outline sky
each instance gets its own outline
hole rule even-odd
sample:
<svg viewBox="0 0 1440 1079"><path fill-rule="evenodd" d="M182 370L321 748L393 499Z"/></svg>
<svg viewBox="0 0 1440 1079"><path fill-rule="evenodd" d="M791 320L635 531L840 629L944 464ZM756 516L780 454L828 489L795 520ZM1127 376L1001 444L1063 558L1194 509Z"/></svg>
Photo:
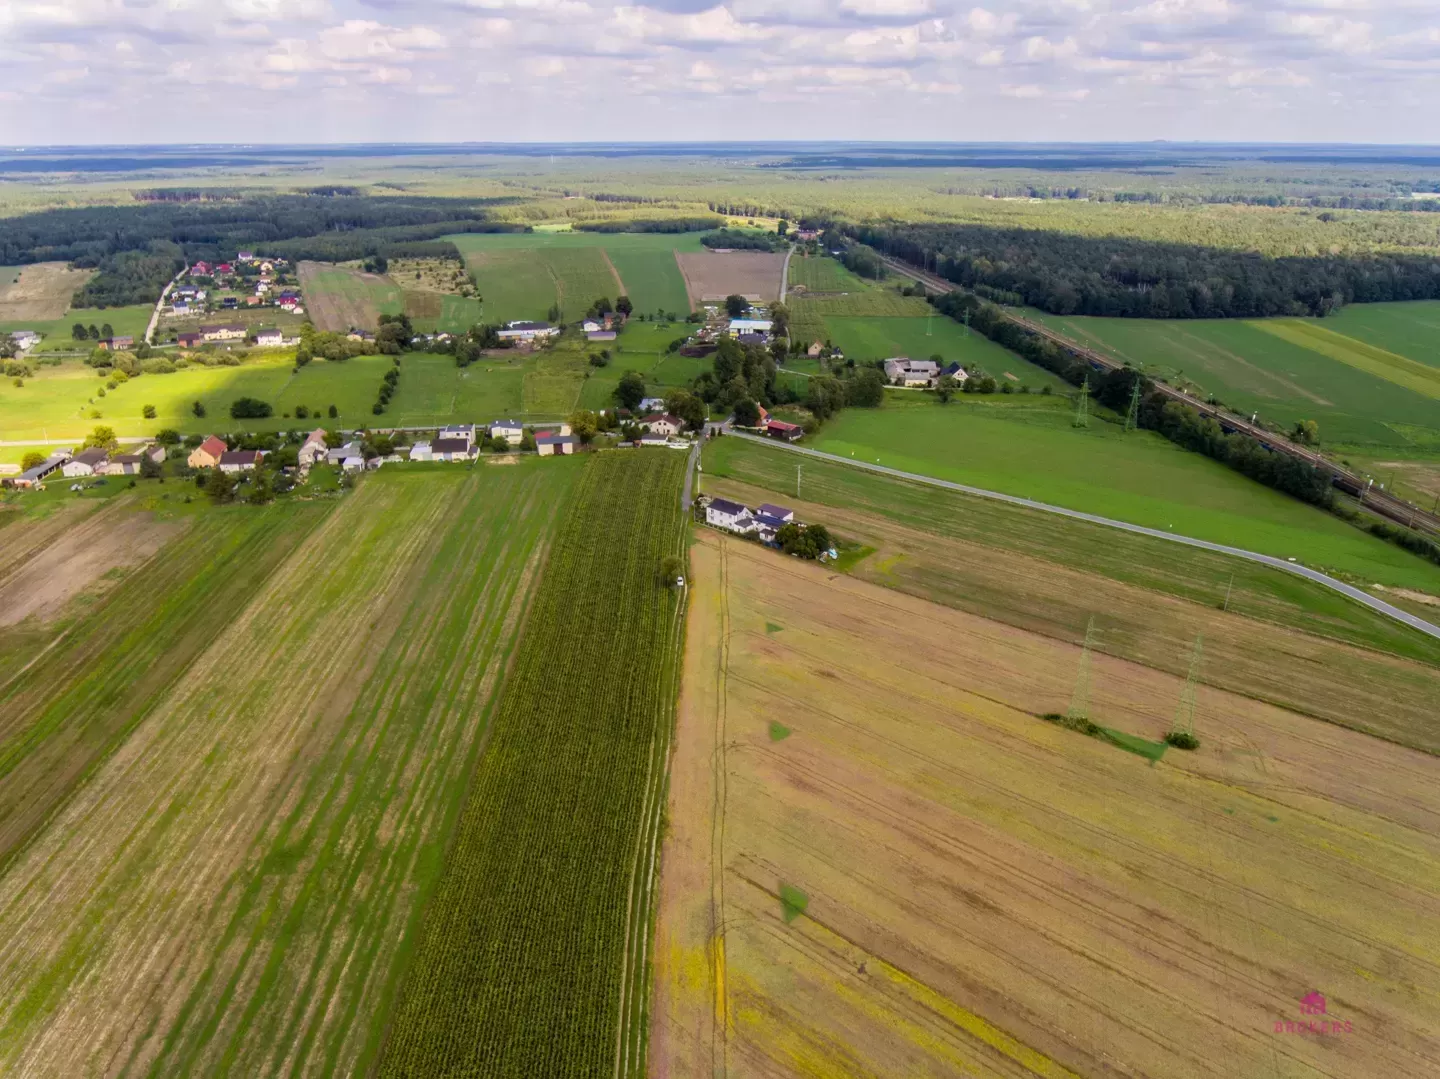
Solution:
<svg viewBox="0 0 1440 1079"><path fill-rule="evenodd" d="M417 141L623 141L800 139L1081 141L1152 140L1440 143L1440 0L987 0L988 6L944 0L660 0L639 4L581 0L0 0L0 142L14 146L57 144Z"/></svg>

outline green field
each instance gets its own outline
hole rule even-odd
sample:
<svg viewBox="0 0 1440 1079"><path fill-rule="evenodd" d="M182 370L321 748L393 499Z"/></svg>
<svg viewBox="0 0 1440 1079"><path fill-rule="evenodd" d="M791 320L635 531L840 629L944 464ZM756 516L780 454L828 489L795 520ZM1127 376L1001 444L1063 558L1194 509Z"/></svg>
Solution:
<svg viewBox="0 0 1440 1079"><path fill-rule="evenodd" d="M690 304L673 252L701 250L697 234L645 234L537 231L533 233L463 234L449 237L460 249L479 284L488 318L499 321L527 318L544 318L551 304L562 303L567 321L578 319L593 300L603 296L613 301L620 292L628 294L637 313L663 311L686 314ZM601 273L605 255L620 277L623 286L616 287L613 278Z"/></svg>
<svg viewBox="0 0 1440 1079"><path fill-rule="evenodd" d="M137 341L143 336L153 309L149 304L101 309L73 309L63 318L51 321L0 322L0 333L29 329L44 334L44 340L33 350L36 355L48 352L90 351L94 343L75 341L72 336L73 325L78 322L87 327L93 323L98 328L109 322L117 336L133 336Z"/></svg>
<svg viewBox="0 0 1440 1079"><path fill-rule="evenodd" d="M1148 431L1124 433L1119 425L1095 420L1085 430L1071 427L1069 409L1060 398L973 404L960 399L959 403L902 409L846 410L825 426L813 441L816 448L847 457L981 487L1286 558L1357 581L1413 588L1440 595L1440 569L1398 548L1367 535L1327 513L1270 490L1202 456L1180 448Z"/></svg>
<svg viewBox="0 0 1440 1079"><path fill-rule="evenodd" d="M650 930L652 861L643 857L660 828L664 766L674 706L684 604L659 578L661 560L684 549L679 493L685 458L678 454L613 451L587 459L574 504L557 536L452 848L391 1025L379 1071L382 1076L463 1075L512 1076L644 1074L648 967L640 958Z"/></svg>
<svg viewBox="0 0 1440 1079"><path fill-rule="evenodd" d="M846 356L862 362L901 356L926 359L938 354L946 364L955 360L968 370L978 367L993 378L1016 386L1027 385L1036 390L1047 384L1054 389L1070 389L1059 377L992 342L976 331L966 332L966 327L943 315L936 314L932 317L904 318L862 318L828 317L824 320L830 339Z"/></svg>
<svg viewBox="0 0 1440 1079"><path fill-rule="evenodd" d="M1026 312L1065 335L1203 397L1212 395L1236 411L1254 414L1288 429L1303 418L1317 421L1322 447L1365 448L1378 452L1436 455L1440 453L1440 374L1435 351L1426 351L1426 337L1440 347L1440 329L1432 330L1426 319L1440 322L1440 303L1355 305L1326 320L1154 320L1065 317Z"/></svg>
<svg viewBox="0 0 1440 1079"><path fill-rule="evenodd" d="M797 252L791 259L789 268L788 287L793 290L798 288L808 292L848 292L865 291L874 287L874 283L861 278L847 268L837 259L823 255L806 256ZM788 297L791 302L802 297L799 293Z"/></svg>
<svg viewBox="0 0 1440 1079"><path fill-rule="evenodd" d="M423 912L438 880L548 540L588 459L375 475L343 499L207 511L158 558L123 581L32 669L0 686L5 782L11 855L0 876L0 909L9 923L28 926L0 954L0 975L11 988L0 1011L0 1067L8 1073L94 1074L96 1062L136 1075L366 1074L374 1063L412 952Z"/></svg>

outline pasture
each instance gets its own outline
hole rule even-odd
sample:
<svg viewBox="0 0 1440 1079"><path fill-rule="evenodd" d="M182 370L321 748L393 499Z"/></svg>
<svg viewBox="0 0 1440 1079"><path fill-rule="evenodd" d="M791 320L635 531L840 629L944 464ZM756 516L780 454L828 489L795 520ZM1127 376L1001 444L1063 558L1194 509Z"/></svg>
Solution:
<svg viewBox="0 0 1440 1079"><path fill-rule="evenodd" d="M681 234L598 233L565 230L502 234L464 234L447 237L464 253L472 271L482 264L509 265L531 277L535 296L545 296L544 282L528 267L547 266L553 252L580 249L600 249L620 278L620 287L601 292L583 302L582 308L569 317L577 317L590 302L602 295L614 300L617 293L629 295L636 312L651 313L662 311L685 315L691 310L684 282L674 256L677 251L701 251L697 233ZM509 287L496 272L487 274L490 288L477 272L488 308L500 320L531 316L509 314L514 309ZM541 317L555 299L553 294L537 307Z"/></svg>
<svg viewBox="0 0 1440 1079"><path fill-rule="evenodd" d="M404 301L399 287L386 277L329 264L301 261L297 270L309 320L320 330L343 333L353 328L373 331L381 314L401 314Z"/></svg>
<svg viewBox="0 0 1440 1079"><path fill-rule="evenodd" d="M1067 706L1080 662L1079 648L848 578L704 531L691 551L692 593L656 937L651 1065L656 1074L879 1075L1268 1075L1280 1061L1287 1074L1359 1077L1436 1071L1440 961L1412 932L1429 913L1440 857L1437 759L1220 690L1202 692L1196 720L1201 750L1151 761L1037 718ZM1102 655L1091 664L1091 716L1150 739L1168 729L1184 679ZM1302 997L1319 986L1339 1031L1297 1037Z"/></svg>
<svg viewBox="0 0 1440 1079"><path fill-rule="evenodd" d="M1205 457L1183 449L1148 431L1124 432L1120 425L1094 418L1087 429L1074 429L1064 400L1032 397L967 401L904 409L846 410L822 428L812 443L826 452L1020 496L1285 558L1362 582L1408 587L1440 595L1440 569L1401 549L1372 537L1331 515L1261 485Z"/></svg>
<svg viewBox="0 0 1440 1079"><path fill-rule="evenodd" d="M685 457L662 451L610 451L563 465L581 471L572 508L560 525L487 743L479 759L447 867L430 905L380 1063L379 1075L643 1075L652 893L684 618L680 594L660 583L661 560L682 553L684 534L679 494Z"/></svg>
<svg viewBox="0 0 1440 1079"><path fill-rule="evenodd" d="M979 371L1017 387L1024 384L1035 390L1047 385L1056 390L1069 390L1068 385L1056 375L1003 348L976 331L966 332L966 327L943 315L936 314L926 317L825 317L824 322L828 339L849 358L863 362L903 356L924 360L938 354L944 363L958 362L969 372Z"/></svg>
<svg viewBox="0 0 1440 1079"><path fill-rule="evenodd" d="M65 262L33 263L19 267L0 267L0 323L36 321L46 322L61 319L70 308L73 296L94 274L94 269L74 270Z"/></svg>
<svg viewBox="0 0 1440 1079"><path fill-rule="evenodd" d="M2 686L8 798L26 794L29 843L12 851L0 877L0 906L7 923L29 927L0 943L0 1060L5 1071L79 1075L114 1070L137 1074L362 1074L374 1064L427 901L434 891L549 537L581 464L527 461L517 466L373 475L344 500L209 511L168 552L125 580L38 666Z"/></svg>
<svg viewBox="0 0 1440 1079"><path fill-rule="evenodd" d="M131 336L138 340L143 336L153 309L150 305L134 306L100 309L73 309L62 317L49 320L28 320L0 321L0 332L31 330L44 334L44 338L31 353L37 356L53 352L89 352L93 347L92 341L76 342L72 335L73 326L78 323L86 327L93 325L98 329L109 323L116 335Z"/></svg>
<svg viewBox="0 0 1440 1079"><path fill-rule="evenodd" d="M1317 421L1322 446L1440 454L1440 403L1440 366L1423 345L1429 330L1423 313L1440 311L1440 304L1385 304L1370 312L1367 305L1354 305L1327 320L1154 320L1065 317L1026 313L1068 337L1204 397L1212 394L1227 406L1288 428L1304 418ZM1408 350L1405 354L1387 350L1386 343ZM1440 330L1430 340L1440 346Z"/></svg>

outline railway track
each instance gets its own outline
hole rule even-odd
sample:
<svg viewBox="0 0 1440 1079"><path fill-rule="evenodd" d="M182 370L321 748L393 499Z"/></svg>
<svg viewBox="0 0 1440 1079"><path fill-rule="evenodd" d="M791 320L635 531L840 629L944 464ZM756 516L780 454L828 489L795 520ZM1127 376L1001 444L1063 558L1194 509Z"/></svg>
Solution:
<svg viewBox="0 0 1440 1079"><path fill-rule="evenodd" d="M1254 438L1271 451L1286 454L1330 473L1334 486L1354 498L1370 512L1434 538L1440 538L1440 516L1375 487L1372 481L1322 455L1217 406L1199 400L1179 389L1162 382L1153 382L1155 389L1164 395L1215 419L1227 433L1238 432ZM1004 315L1012 322L1050 341L1098 371L1120 370L1125 366L1111 357L1075 342L1044 325L1007 310ZM936 275L887 256L881 256L883 262L894 272L920 282L936 292L958 291L958 286Z"/></svg>

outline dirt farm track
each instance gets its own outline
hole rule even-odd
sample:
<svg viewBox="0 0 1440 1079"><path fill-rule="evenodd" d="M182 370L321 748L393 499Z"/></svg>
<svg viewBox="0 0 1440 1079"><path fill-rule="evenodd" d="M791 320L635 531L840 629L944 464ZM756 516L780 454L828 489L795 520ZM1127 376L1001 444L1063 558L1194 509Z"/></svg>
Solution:
<svg viewBox="0 0 1440 1079"><path fill-rule="evenodd" d="M1206 735L1200 751L1151 760L1043 721L1037 714L1064 708L1076 675L1078 648L704 532L691 550L692 602L657 932L651 1063L656 1076L751 1075L1363 1077L1440 1074L1440 945L1414 928L1440 920L1440 759L1208 687L1199 700ZM1093 670L1096 708L1125 716L1133 734L1154 739L1169 723L1183 680L1131 662L1098 655ZM1326 1014L1302 1014L1302 997L1323 994Z"/></svg>

